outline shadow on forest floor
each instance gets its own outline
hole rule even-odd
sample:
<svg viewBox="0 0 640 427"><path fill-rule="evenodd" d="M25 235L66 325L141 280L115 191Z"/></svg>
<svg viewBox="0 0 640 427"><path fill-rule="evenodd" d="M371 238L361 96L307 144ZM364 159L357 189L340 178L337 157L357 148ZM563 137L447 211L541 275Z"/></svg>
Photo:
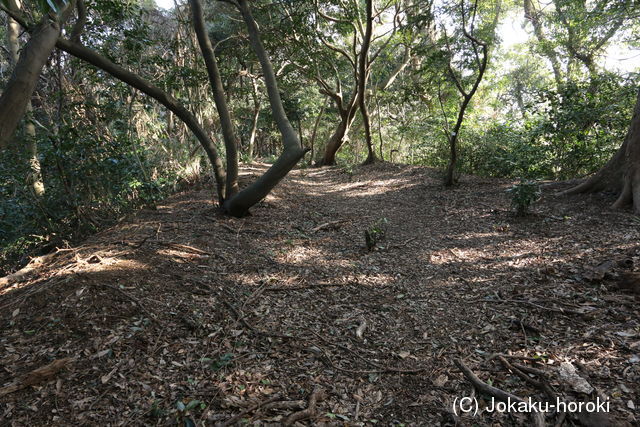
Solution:
<svg viewBox="0 0 640 427"><path fill-rule="evenodd" d="M220 216L210 200L210 191L187 192L173 196L154 209L143 210L76 247L53 254L25 280L0 288L2 386L56 359L74 358L66 367L49 380L0 397L0 419L20 425L87 424L137 425L190 420L204 425L242 420L280 423L304 407L312 391L320 386L327 392L311 422L322 423L446 425L458 422L500 425L530 424L526 415L487 413L459 418L451 412L454 399L471 394L471 388L452 361L459 357L484 380L522 397L544 401L543 392L509 372L492 353L506 354L547 372L557 394L568 401L606 396L610 399L612 423L637 423L640 339L637 297L616 288L618 274L639 265L638 224L632 215L607 209L609 201L596 196L569 198L544 197L531 217L517 220L509 211L505 180L464 177L458 189L442 190L437 174L426 168L379 164L360 168L353 176L334 168L296 170L244 220ZM372 253L365 250L364 231L383 217L387 219L386 239ZM594 389L590 396L576 392L573 379L559 376L559 366L578 366L578 372ZM254 165L247 173L258 174L266 166Z"/></svg>

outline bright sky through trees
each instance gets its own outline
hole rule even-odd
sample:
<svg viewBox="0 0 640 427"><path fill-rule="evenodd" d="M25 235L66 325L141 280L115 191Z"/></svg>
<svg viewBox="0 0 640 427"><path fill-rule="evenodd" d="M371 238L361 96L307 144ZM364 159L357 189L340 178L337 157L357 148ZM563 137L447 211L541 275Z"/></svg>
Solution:
<svg viewBox="0 0 640 427"><path fill-rule="evenodd" d="M165 9L169 9L174 7L174 0L155 0L155 1L158 6L159 7Z"/></svg>

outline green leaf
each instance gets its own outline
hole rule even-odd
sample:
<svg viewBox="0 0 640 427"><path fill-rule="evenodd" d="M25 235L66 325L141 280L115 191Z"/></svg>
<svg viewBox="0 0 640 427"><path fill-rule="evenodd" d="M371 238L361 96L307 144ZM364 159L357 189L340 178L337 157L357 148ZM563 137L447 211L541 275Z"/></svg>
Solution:
<svg viewBox="0 0 640 427"><path fill-rule="evenodd" d="M178 409L178 411L184 412L186 408L183 402L182 401L178 401L176 404L176 408Z"/></svg>
<svg viewBox="0 0 640 427"><path fill-rule="evenodd" d="M192 400L186 405L186 409L187 411L193 409L199 405L200 405L201 402L198 400Z"/></svg>

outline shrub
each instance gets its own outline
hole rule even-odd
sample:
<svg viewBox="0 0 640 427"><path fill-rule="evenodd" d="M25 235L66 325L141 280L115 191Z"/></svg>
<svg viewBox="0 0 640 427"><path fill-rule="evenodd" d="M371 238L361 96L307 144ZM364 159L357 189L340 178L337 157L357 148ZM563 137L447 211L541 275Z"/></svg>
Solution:
<svg viewBox="0 0 640 427"><path fill-rule="evenodd" d="M511 187L506 191L511 194L511 204L516 210L516 216L526 216L531 205L540 199L541 193L539 185L534 181L519 180L521 181Z"/></svg>

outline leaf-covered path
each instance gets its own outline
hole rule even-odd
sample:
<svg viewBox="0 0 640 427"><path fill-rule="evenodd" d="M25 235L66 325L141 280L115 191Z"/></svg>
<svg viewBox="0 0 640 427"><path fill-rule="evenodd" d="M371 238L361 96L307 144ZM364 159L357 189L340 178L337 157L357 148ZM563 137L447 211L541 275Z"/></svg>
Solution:
<svg viewBox="0 0 640 427"><path fill-rule="evenodd" d="M544 401L550 394L506 368L505 361L531 369L529 377L567 401L611 399L609 421L617 425L637 423L640 400L640 320L637 300L640 289L633 271L640 269L639 224L631 214L607 210L603 197L556 198L546 193L532 216L521 220L510 214L505 181L464 177L460 188L443 191L437 174L425 168L376 164L350 174L335 168L296 170L244 220L224 217L213 208L208 190L186 192L170 198L153 210L144 210L79 245L51 254L15 281L5 280L0 289L0 367L2 424L29 425L161 425L177 420L182 425L210 425L241 422L364 424L446 425L461 421L466 424L530 425L528 414L481 414L459 417L451 412L454 399L470 395L472 388L453 361L459 358L484 381L521 397ZM386 221L386 234L374 251L366 251L364 233ZM69 357L62 368L55 366L36 379L30 371ZM588 417L568 414L567 423ZM257 174L265 168L259 165L248 171ZM547 423L559 418L548 413Z"/></svg>

